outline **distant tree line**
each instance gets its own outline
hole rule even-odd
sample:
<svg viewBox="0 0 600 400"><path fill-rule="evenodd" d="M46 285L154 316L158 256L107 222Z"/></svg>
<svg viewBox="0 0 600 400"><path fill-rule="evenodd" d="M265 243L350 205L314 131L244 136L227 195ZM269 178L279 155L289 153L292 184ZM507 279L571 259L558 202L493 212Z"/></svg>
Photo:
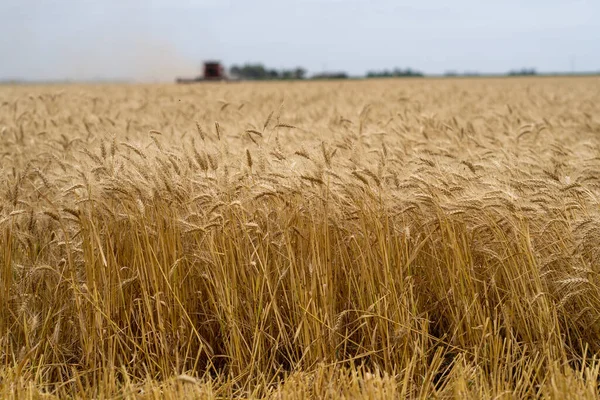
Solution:
<svg viewBox="0 0 600 400"><path fill-rule="evenodd" d="M369 78L394 77L423 77L424 75L422 72L408 68L404 69L396 68L394 70L372 71L368 71L366 77Z"/></svg>
<svg viewBox="0 0 600 400"><path fill-rule="evenodd" d="M476 71L467 71L463 72L451 71L447 71L443 76L450 77L467 77L490 76L500 76L503 74L486 73L482 74ZM524 68L520 69L511 70L503 75L510 76L532 76L537 75L537 71L532 68Z"/></svg>
<svg viewBox="0 0 600 400"><path fill-rule="evenodd" d="M229 70L230 75L234 78L249 80L296 80L307 79L307 70L302 67L298 67L291 69L280 69L268 68L260 63L247 63L243 65L233 65ZM423 77L425 74L420 71L409 68L394 68L396 69L372 70L367 72L366 78L409 77ZM310 79L345 79L349 78L348 73L341 71L334 71L332 72L324 72L318 73L310 77ZM530 76L537 75L537 71L533 68L514 69L506 73L507 76ZM483 75L475 71L467 71L463 72L451 71L447 71L444 75L450 77L474 77Z"/></svg>
<svg viewBox="0 0 600 400"><path fill-rule="evenodd" d="M324 72L316 74L312 76L312 79L346 79L349 77L347 73L342 71L338 71L340 72Z"/></svg>
<svg viewBox="0 0 600 400"><path fill-rule="evenodd" d="M263 64L246 64L241 66L235 65L232 66L229 71L232 76L240 79L257 80L305 79L306 75L306 70L300 66L293 69L283 69L279 70L270 68L266 68Z"/></svg>
<svg viewBox="0 0 600 400"><path fill-rule="evenodd" d="M509 71L507 75L512 76L530 76L537 75L537 73L535 69L531 68L523 68L519 70L513 70Z"/></svg>

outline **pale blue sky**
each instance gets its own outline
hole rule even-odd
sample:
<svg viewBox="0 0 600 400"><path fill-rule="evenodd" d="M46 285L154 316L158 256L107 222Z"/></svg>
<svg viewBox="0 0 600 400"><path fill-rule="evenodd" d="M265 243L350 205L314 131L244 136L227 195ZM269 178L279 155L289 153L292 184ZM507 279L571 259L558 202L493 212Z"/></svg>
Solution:
<svg viewBox="0 0 600 400"><path fill-rule="evenodd" d="M195 75L202 59L220 59L228 66L234 63L261 62L270 67L282 68L302 65L312 72L326 70L342 70L358 75L372 69L410 67L432 74L440 74L450 70L462 71L501 72L523 67L532 67L542 72L559 71L600 71L600 1L518 0L489 1L463 0L446 1L340 0L198 0L77 0L0 0L0 78L53 79L137 78L143 80L172 80L175 75Z"/></svg>

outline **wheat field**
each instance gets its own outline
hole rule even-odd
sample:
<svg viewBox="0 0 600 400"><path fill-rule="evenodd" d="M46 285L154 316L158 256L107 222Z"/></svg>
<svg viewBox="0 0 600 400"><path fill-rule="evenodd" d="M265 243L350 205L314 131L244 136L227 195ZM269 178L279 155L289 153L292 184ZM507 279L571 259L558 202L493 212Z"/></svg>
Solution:
<svg viewBox="0 0 600 400"><path fill-rule="evenodd" d="M0 86L0 397L5 398L315 398L599 398L600 370L600 78L437 79L267 83L210 83L194 85L92 85Z"/></svg>

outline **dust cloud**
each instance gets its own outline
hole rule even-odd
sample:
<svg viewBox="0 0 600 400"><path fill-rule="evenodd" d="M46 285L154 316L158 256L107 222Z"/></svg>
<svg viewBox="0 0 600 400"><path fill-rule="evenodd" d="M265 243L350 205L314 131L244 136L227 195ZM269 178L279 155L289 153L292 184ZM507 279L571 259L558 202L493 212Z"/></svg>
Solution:
<svg viewBox="0 0 600 400"><path fill-rule="evenodd" d="M101 81L122 80L137 82L172 82L177 77L196 77L200 72L201 58L195 59L189 56L185 56L176 46L168 41L152 37L135 37L101 38L89 47L80 46L68 48L62 58L64 64L62 70L66 72L67 79L75 81L82 80L97 80Z"/></svg>

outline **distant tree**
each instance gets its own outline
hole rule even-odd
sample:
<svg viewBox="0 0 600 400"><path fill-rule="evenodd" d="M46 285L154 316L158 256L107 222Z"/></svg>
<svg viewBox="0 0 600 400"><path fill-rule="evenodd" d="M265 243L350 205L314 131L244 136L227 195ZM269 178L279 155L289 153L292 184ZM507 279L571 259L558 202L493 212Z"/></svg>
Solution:
<svg viewBox="0 0 600 400"><path fill-rule="evenodd" d="M241 68L236 65L233 65L230 69L230 74L234 76L239 77L241 74Z"/></svg>
<svg viewBox="0 0 600 400"><path fill-rule="evenodd" d="M263 65L261 64L248 64L243 67L244 75L251 79L266 79L267 75L267 71Z"/></svg>
<svg viewBox="0 0 600 400"><path fill-rule="evenodd" d="M233 65L230 69L231 74L243 79L251 79L255 80L262 79L266 79L268 75L267 71L262 64L246 64L242 66Z"/></svg>
<svg viewBox="0 0 600 400"><path fill-rule="evenodd" d="M297 67L294 71L294 75L295 79L305 79L306 73L307 73L306 69L305 69L301 67Z"/></svg>

